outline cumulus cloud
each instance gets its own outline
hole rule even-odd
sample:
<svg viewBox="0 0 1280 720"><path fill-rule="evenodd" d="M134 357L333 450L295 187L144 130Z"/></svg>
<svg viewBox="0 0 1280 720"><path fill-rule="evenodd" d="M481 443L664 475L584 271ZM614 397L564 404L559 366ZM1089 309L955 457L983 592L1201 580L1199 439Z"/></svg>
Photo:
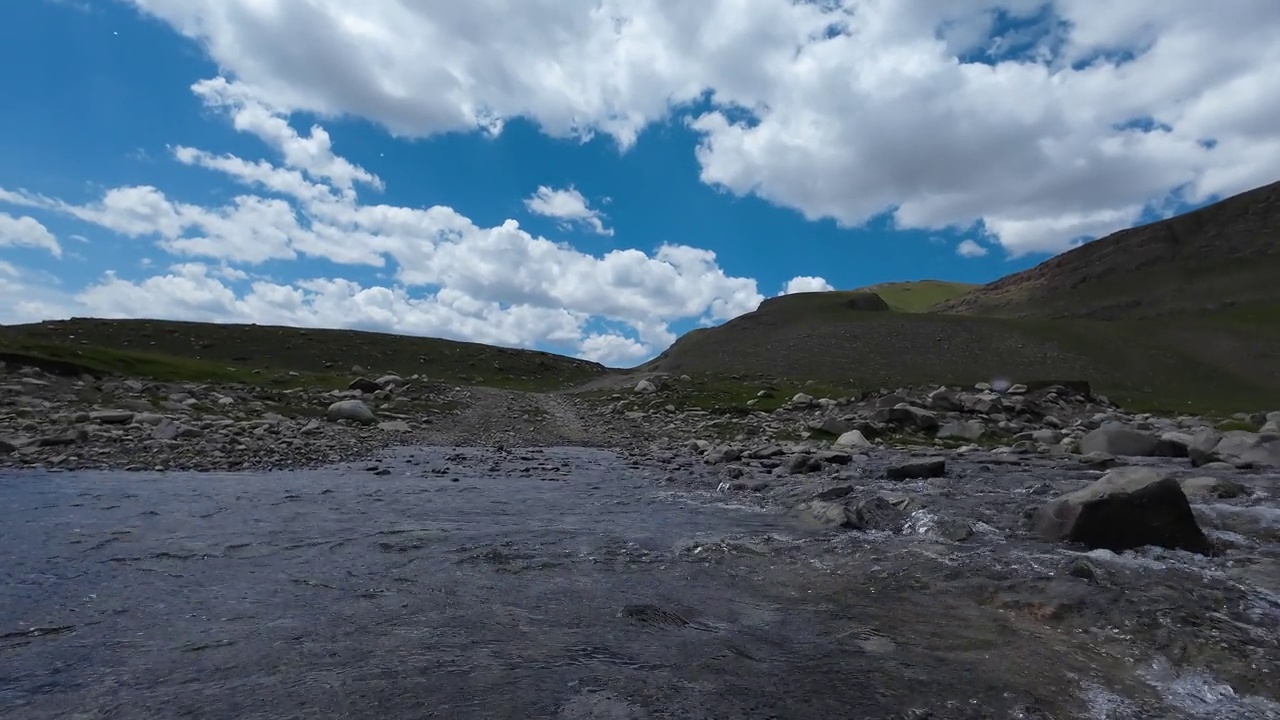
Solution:
<svg viewBox="0 0 1280 720"><path fill-rule="evenodd" d="M565 222L566 226L577 223L585 226L595 233L600 235L613 236L614 230L605 227L602 213L589 207L587 200L579 191L572 187L565 189L555 189L545 186L539 186L536 192L524 201L526 208L538 215L559 219Z"/></svg>
<svg viewBox="0 0 1280 720"><path fill-rule="evenodd" d="M44 249L51 253L56 257L62 257L62 249L55 236L42 224L33 218L26 216L16 217L0 211L0 246L23 246Z"/></svg>
<svg viewBox="0 0 1280 720"><path fill-rule="evenodd" d="M650 255L632 248L593 255L527 232L512 219L493 227L482 227L448 207L413 208L363 202L358 187L381 189L381 180L332 152L328 134L317 126L303 139L270 106L223 89L212 93L197 87L197 93L241 130L257 135L281 157L280 164L182 146L171 148L177 162L208 169L247 188L220 207L180 202L153 185L110 188L95 200L78 204L24 190L0 189L0 202L59 213L132 237L152 239L166 253L181 260L164 273L135 280L111 274L80 292L59 294L40 306L49 317L81 314L375 329L525 347L548 346L606 362L634 362L657 353L676 338L670 324L683 319L708 322L725 320L754 309L762 299L753 279L727 276L710 250L666 243ZM313 257L353 268L385 268L394 279L392 286L368 286L340 277L319 277L288 283L269 282L254 271L263 262ZM598 335L584 329L594 317L620 324L625 330ZM29 237L36 237L34 219L9 219ZM565 214L573 209L548 192L549 210ZM16 298L23 290L11 284L4 295Z"/></svg>
<svg viewBox="0 0 1280 720"><path fill-rule="evenodd" d="M426 3L392 0L262 3L257 0L131 0L135 6L199 42L227 75L198 86L206 100L265 109L237 120L237 125L283 148L293 166L342 190L370 180L361 169L336 162L322 130L299 136L275 120L295 110L368 118L405 137L474 129L497 134L509 118L528 118L553 136L586 138L602 132L629 149L646 126L680 113L701 137L696 155L704 182L853 227L887 212L900 228L968 228L980 220L1009 253L1050 252L1137 221L1144 207L1180 190L1193 203L1271 182L1280 163L1280 93L1273 92L1280 5L1270 0L1240 0L1227 4L1175 0L1154 4L1098 3L1085 0L831 0L818 3L787 0L563 0L552 3Z"/></svg>
<svg viewBox="0 0 1280 720"><path fill-rule="evenodd" d="M989 252L987 248L970 239L965 239L956 246L956 253L960 256L966 258L974 258L986 256Z"/></svg>
<svg viewBox="0 0 1280 720"><path fill-rule="evenodd" d="M823 278L810 276L797 276L787 282L779 295L787 295L796 293L817 292L823 292L835 290L833 286Z"/></svg>

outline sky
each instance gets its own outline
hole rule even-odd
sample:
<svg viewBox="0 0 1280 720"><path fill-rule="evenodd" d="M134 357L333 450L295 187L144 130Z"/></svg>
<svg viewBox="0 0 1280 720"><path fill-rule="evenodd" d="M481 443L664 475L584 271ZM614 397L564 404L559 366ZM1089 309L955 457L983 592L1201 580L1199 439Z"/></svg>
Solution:
<svg viewBox="0 0 1280 720"><path fill-rule="evenodd" d="M5 0L0 15L0 324L73 317L135 317L375 330L541 349L628 368L652 357L689 329L725 322L780 294L930 278L985 283L1113 231L1162 218L1280 179L1280 4L1272 0L1163 0L1159 3L1109 3L1098 0L470 0Z"/></svg>

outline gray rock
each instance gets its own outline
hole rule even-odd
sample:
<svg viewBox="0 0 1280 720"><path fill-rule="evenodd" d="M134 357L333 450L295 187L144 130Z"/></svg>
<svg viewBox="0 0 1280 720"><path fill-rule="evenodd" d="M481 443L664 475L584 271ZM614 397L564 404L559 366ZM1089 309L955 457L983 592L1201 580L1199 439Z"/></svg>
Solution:
<svg viewBox="0 0 1280 720"><path fill-rule="evenodd" d="M852 527L848 509L843 503L821 500L813 500L798 506L797 511L802 519L813 525L827 529L845 528Z"/></svg>
<svg viewBox="0 0 1280 720"><path fill-rule="evenodd" d="M786 451L781 447L777 445L769 445L755 449L743 456L755 459L766 459L775 457L786 454Z"/></svg>
<svg viewBox="0 0 1280 720"><path fill-rule="evenodd" d="M948 388L942 387L931 392L928 396L928 404L931 409L947 412L959 411L963 409L963 404L957 395Z"/></svg>
<svg viewBox="0 0 1280 720"><path fill-rule="evenodd" d="M941 439L959 439L973 441L981 439L986 432L985 424L975 420L954 420L942 425L936 436Z"/></svg>
<svg viewBox="0 0 1280 720"><path fill-rule="evenodd" d="M815 456L820 462L838 465L846 465L852 462L853 457L852 453L836 450L819 451Z"/></svg>
<svg viewBox="0 0 1280 720"><path fill-rule="evenodd" d="M382 388L389 388L404 384L404 380L400 376L393 374L387 374L374 381L376 383Z"/></svg>
<svg viewBox="0 0 1280 720"><path fill-rule="evenodd" d="M412 428L407 422L400 420L394 420L390 421L385 421L378 424L378 429L389 432L411 432Z"/></svg>
<svg viewBox="0 0 1280 720"><path fill-rule="evenodd" d="M128 410L100 410L90 412L89 415L91 421L102 424L125 424L131 422L135 416L135 412Z"/></svg>
<svg viewBox="0 0 1280 720"><path fill-rule="evenodd" d="M192 438L201 436L204 433L198 428L187 426L172 420L167 419L155 426L151 434L152 439L165 440L173 440L183 438Z"/></svg>
<svg viewBox="0 0 1280 720"><path fill-rule="evenodd" d="M855 485L841 485L835 487L829 488L818 493L813 496L814 500L832 501L847 497L856 491Z"/></svg>
<svg viewBox="0 0 1280 720"><path fill-rule="evenodd" d="M365 393L373 393L383 389L383 386L377 382L364 377L357 377L348 385L348 389L358 391Z"/></svg>
<svg viewBox="0 0 1280 720"><path fill-rule="evenodd" d="M1113 455L1101 452L1092 452L1081 456L1079 460L1080 464L1093 469L1104 470L1113 468L1119 465L1120 461Z"/></svg>
<svg viewBox="0 0 1280 720"><path fill-rule="evenodd" d="M792 456L787 465L788 471L792 474L803 474L820 471L823 468L822 461L815 457L804 453Z"/></svg>
<svg viewBox="0 0 1280 720"><path fill-rule="evenodd" d="M878 494L861 500L848 507L846 514L848 522L848 526L858 530L868 531L899 532L903 527L907 518L907 514L905 510L882 495Z"/></svg>
<svg viewBox="0 0 1280 720"><path fill-rule="evenodd" d="M1227 499L1239 497L1246 494L1248 490L1246 486L1232 480L1208 476L1185 478L1179 481L1183 491L1188 497L1197 499L1206 498Z"/></svg>
<svg viewBox="0 0 1280 720"><path fill-rule="evenodd" d="M807 426L812 430L838 436L850 430L849 423L838 418L828 417L821 420L810 422Z"/></svg>
<svg viewBox="0 0 1280 720"><path fill-rule="evenodd" d="M34 444L40 447L53 447L71 445L85 442L89 439L89 434L87 430L83 428L69 432L46 436L39 438Z"/></svg>
<svg viewBox="0 0 1280 720"><path fill-rule="evenodd" d="M1053 445L1059 443L1063 438L1063 434L1055 429L1045 429L1035 430L1030 433L1030 439L1037 443L1045 445Z"/></svg>
<svg viewBox="0 0 1280 720"><path fill-rule="evenodd" d="M876 411L871 417L872 422L891 424L923 430L933 430L939 426L938 418L933 412L905 403L901 403L890 408L883 408Z"/></svg>
<svg viewBox="0 0 1280 720"><path fill-rule="evenodd" d="M804 408L812 406L816 400L812 396L805 393L797 393L791 399L790 404L796 407Z"/></svg>
<svg viewBox="0 0 1280 720"><path fill-rule="evenodd" d="M1152 545L1204 554L1211 554L1210 543L1197 523L1186 496L1178 482L1164 472L1144 467L1124 467L1113 470L1093 484L1047 503L1036 512L1034 521L1038 534L1046 540L1076 542L1091 548L1103 548L1117 552Z"/></svg>
<svg viewBox="0 0 1280 720"><path fill-rule="evenodd" d="M1271 467L1280 467L1280 435L1255 433L1243 431L1227 431L1212 450L1212 455L1238 468Z"/></svg>
<svg viewBox="0 0 1280 720"><path fill-rule="evenodd" d="M340 420L350 420L366 424L376 423L376 417L364 402L359 400L343 400L332 403L328 408L326 414L327 419L335 421Z"/></svg>
<svg viewBox="0 0 1280 720"><path fill-rule="evenodd" d="M893 480L899 480L932 478L946 476L946 463L945 458L927 458L890 466L886 471L886 478Z"/></svg>
<svg viewBox="0 0 1280 720"><path fill-rule="evenodd" d="M644 394L652 394L657 392L657 386L652 382L648 380L640 380L635 386L633 390L635 393Z"/></svg>
<svg viewBox="0 0 1280 720"><path fill-rule="evenodd" d="M1097 452L1120 456L1156 456L1159 445L1158 438L1118 424L1108 423L1084 436L1080 443L1080 450L1084 455Z"/></svg>
<svg viewBox="0 0 1280 720"><path fill-rule="evenodd" d="M742 456L740 449L726 446L714 449L707 454L704 461L709 464L719 464L727 462L731 462L739 460Z"/></svg>
<svg viewBox="0 0 1280 720"><path fill-rule="evenodd" d="M1211 428L1203 428L1194 434L1188 448L1188 453L1192 466L1197 467L1221 460L1213 452L1224 437L1223 433Z"/></svg>
<svg viewBox="0 0 1280 720"><path fill-rule="evenodd" d="M871 444L860 430L850 430L840 435L833 443L833 447L838 448L847 448L854 449L875 447Z"/></svg>

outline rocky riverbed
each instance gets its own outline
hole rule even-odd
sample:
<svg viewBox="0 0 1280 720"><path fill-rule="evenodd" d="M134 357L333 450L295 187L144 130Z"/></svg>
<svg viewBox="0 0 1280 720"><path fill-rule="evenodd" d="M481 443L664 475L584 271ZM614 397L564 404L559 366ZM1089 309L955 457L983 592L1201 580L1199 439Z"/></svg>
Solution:
<svg viewBox="0 0 1280 720"><path fill-rule="evenodd" d="M1081 385L901 389L835 399L798 394L774 410L726 415L687 407L680 378L653 378L585 396L435 386L420 378L353 378L350 388L273 390L51 376L11 367L0 388L4 507L0 549L9 561L0 612L7 671L0 672L0 702L21 717L61 717L83 707L101 708L97 717L164 717L199 706L207 717L311 717L360 710L395 717L724 718L1274 718L1280 709L1280 414L1244 416L1221 422L1128 413ZM342 420L335 406L361 405L373 416ZM217 473L272 465L275 472Z"/></svg>

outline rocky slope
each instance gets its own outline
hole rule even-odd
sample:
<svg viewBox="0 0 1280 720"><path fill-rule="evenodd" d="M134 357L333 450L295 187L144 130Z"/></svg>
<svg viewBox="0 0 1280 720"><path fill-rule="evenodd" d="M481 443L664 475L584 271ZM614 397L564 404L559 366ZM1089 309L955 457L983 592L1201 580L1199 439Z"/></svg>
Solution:
<svg viewBox="0 0 1280 720"><path fill-rule="evenodd" d="M938 304L936 311L1010 316L1128 318L1190 313L1254 304L1276 304L1280 298L1274 279L1280 272L1280 183L1274 183L1221 201L1183 215L1114 233L1052 258L1028 270L1003 277L961 297Z"/></svg>

